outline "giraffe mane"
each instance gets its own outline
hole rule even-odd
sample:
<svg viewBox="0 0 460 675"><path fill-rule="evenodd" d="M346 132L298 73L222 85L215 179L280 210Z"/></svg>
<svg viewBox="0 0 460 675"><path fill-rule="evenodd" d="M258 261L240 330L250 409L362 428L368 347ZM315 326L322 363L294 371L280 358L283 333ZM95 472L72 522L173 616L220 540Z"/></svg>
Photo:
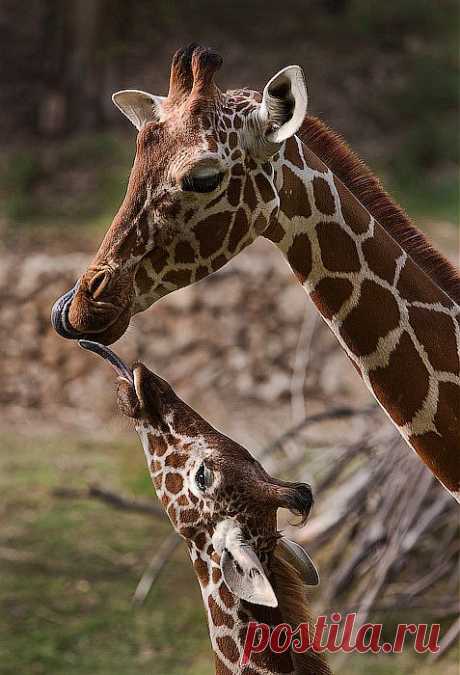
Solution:
<svg viewBox="0 0 460 675"><path fill-rule="evenodd" d="M425 236L412 222L405 212L386 192L378 179L367 166L352 150L340 135L316 117L307 115L298 134L300 138L333 172L418 265L422 270L426 272L451 299L460 305L460 275L453 265L433 247Z"/></svg>
<svg viewBox="0 0 460 675"><path fill-rule="evenodd" d="M273 585L283 620L295 629L301 623L308 623L311 637L313 634L313 623L309 608L310 601L305 583L300 576L297 570L284 558L282 548L276 547L273 557L271 567ZM290 652L297 672L307 675L330 675L331 672L323 655L309 651L301 654Z"/></svg>

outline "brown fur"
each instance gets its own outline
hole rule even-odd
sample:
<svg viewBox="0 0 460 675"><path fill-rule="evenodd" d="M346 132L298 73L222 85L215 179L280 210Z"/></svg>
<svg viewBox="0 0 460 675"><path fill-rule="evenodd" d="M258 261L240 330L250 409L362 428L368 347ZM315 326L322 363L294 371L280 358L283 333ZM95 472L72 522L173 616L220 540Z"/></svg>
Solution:
<svg viewBox="0 0 460 675"><path fill-rule="evenodd" d="M360 201L374 217L411 257L438 285L450 298L460 305L460 276L454 267L448 260L432 247L428 240L413 224L407 215L384 190L378 179L358 156L350 148L338 133L332 130L316 117L307 116L299 133L301 140L320 158Z"/></svg>
<svg viewBox="0 0 460 675"><path fill-rule="evenodd" d="M305 584L294 567L284 559L282 549L276 548L272 561L271 568L273 575L273 585L278 601L283 620L295 629L300 623L308 623L310 627L310 636L313 636L313 625L308 606L308 599ZM298 675L331 675L331 671L323 656L311 651L301 654L292 653L292 658Z"/></svg>

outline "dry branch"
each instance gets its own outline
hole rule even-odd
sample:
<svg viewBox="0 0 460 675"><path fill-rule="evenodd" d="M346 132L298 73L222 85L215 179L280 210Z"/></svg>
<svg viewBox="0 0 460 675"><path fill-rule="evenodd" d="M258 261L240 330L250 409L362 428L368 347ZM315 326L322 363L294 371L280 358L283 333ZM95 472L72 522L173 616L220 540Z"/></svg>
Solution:
<svg viewBox="0 0 460 675"><path fill-rule="evenodd" d="M138 584L133 597L133 604L137 606L142 605L155 582L170 559L179 544L181 540L177 533L173 531L164 540L146 568Z"/></svg>
<svg viewBox="0 0 460 675"><path fill-rule="evenodd" d="M73 499L97 499L113 507L121 510L139 513L164 518L164 512L162 508L152 502L123 496L117 493L95 485L91 485L86 489L81 490L62 487L53 490L53 495L60 498Z"/></svg>

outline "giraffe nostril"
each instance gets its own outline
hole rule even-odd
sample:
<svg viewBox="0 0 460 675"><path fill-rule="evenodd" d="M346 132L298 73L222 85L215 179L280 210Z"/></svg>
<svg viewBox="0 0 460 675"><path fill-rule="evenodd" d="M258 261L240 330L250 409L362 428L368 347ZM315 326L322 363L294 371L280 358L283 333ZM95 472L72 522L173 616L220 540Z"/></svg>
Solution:
<svg viewBox="0 0 460 675"><path fill-rule="evenodd" d="M92 298L95 300L99 298L107 288L109 284L111 279L111 274L107 271L100 271L94 275L92 279L88 282L88 291Z"/></svg>

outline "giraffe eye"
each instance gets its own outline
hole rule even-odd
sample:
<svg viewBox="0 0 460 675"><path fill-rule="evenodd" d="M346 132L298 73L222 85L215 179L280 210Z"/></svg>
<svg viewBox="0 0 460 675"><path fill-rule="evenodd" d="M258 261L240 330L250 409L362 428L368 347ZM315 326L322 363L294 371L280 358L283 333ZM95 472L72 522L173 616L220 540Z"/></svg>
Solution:
<svg viewBox="0 0 460 675"><path fill-rule="evenodd" d="M189 174L183 177L181 181L181 187L183 191L202 193L208 193L213 191L221 184L224 174L221 172L207 175L193 175Z"/></svg>
<svg viewBox="0 0 460 675"><path fill-rule="evenodd" d="M195 481L197 486L201 491L205 491L209 487L212 485L213 479L213 472L207 467L202 463L199 468L195 475Z"/></svg>

